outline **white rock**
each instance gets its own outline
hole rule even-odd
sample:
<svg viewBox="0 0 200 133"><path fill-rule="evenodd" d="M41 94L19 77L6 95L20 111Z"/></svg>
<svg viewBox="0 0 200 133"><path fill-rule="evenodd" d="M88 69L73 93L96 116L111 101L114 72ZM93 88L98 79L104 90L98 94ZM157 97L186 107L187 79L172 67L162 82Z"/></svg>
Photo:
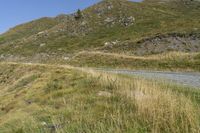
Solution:
<svg viewBox="0 0 200 133"><path fill-rule="evenodd" d="M42 123L41 121L41 125L46 126L47 124L47 123L43 121Z"/></svg>
<svg viewBox="0 0 200 133"><path fill-rule="evenodd" d="M109 92L104 91L100 91L99 93L98 91L98 96L111 97L112 94Z"/></svg>
<svg viewBox="0 0 200 133"><path fill-rule="evenodd" d="M85 22L84 20L81 24L81 26L83 26L87 24L86 20Z"/></svg>
<svg viewBox="0 0 200 133"><path fill-rule="evenodd" d="M46 45L46 43L42 43L41 45L40 43L40 47L42 47Z"/></svg>
<svg viewBox="0 0 200 133"><path fill-rule="evenodd" d="M114 21L114 18L109 18L109 17L104 20L104 21L108 23L110 23Z"/></svg>
<svg viewBox="0 0 200 133"><path fill-rule="evenodd" d="M108 10L110 10L114 7L111 5L109 7L108 5Z"/></svg>
<svg viewBox="0 0 200 133"><path fill-rule="evenodd" d="M110 42L105 42L104 45L106 46L110 45Z"/></svg>
<svg viewBox="0 0 200 133"><path fill-rule="evenodd" d="M63 57L64 60L69 60L69 57Z"/></svg>
<svg viewBox="0 0 200 133"><path fill-rule="evenodd" d="M43 30L42 32L38 32L37 35L40 35L45 33Z"/></svg>

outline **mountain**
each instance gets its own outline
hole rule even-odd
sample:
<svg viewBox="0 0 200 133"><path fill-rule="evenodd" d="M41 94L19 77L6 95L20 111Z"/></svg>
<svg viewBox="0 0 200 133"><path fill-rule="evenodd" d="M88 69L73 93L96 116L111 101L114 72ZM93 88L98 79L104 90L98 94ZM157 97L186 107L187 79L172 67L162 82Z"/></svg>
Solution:
<svg viewBox="0 0 200 133"><path fill-rule="evenodd" d="M54 18L43 18L27 23L15 27L0 36L0 55L1 60L18 61L36 61L36 62L59 59L59 62L64 62L76 56L76 54L82 51L99 51L109 53L120 53L132 55L147 55L164 53L170 51L193 52L200 52L200 23L200 2L196 0L146 0L140 3L123 0L104 0L82 11L80 16L76 13L59 15Z"/></svg>
<svg viewBox="0 0 200 133"><path fill-rule="evenodd" d="M0 133L200 133L200 90L199 86L200 68L200 2L196 0L146 0L139 3L122 0L104 0L84 10L71 14L62 14L52 18L45 17L15 27L0 35Z"/></svg>

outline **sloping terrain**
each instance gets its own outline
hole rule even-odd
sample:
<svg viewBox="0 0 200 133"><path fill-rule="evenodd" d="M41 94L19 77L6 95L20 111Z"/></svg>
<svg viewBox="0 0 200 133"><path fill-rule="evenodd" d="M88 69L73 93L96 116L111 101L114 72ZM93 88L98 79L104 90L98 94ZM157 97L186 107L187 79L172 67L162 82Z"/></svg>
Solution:
<svg viewBox="0 0 200 133"><path fill-rule="evenodd" d="M87 67L108 68L126 69L149 70L158 70L179 71L200 71L200 54L198 53L191 53L193 54L185 53L173 52L165 54L161 54L148 56L137 56L118 54L99 52L82 52L67 61L64 61L70 64L76 66Z"/></svg>
<svg viewBox="0 0 200 133"><path fill-rule="evenodd" d="M16 27L1 35L0 36L0 53L2 59L13 58L13 56L17 58L22 58L28 56L32 58L37 57L43 58L43 56L54 56L52 57L60 56L71 57L77 52L84 50L89 50L100 49L111 42L119 41L119 44L122 48L115 50L115 46L107 51L110 52L123 52L127 50L122 49L127 45L133 48L136 47L136 49L132 49L133 52L139 55L166 52L170 50L179 51L195 52L199 51L199 37L194 36L193 38L189 37L185 37L179 38L182 43L170 36L160 41L156 41L156 43L147 41L141 44L142 48L138 48L137 43L150 36L154 37L161 33L163 35L172 33L181 34L199 34L200 28L199 22L200 18L200 2L196 1L189 1L185 3L181 0L169 1L157 1L153 0L149 1L147 0L140 3L136 3L124 0L103 0L103 1L82 11L81 16L77 16L77 14L64 15L60 15L54 18L44 18L27 23ZM162 47L156 46L151 46L157 43L162 43ZM178 42L177 46L173 46L174 42ZM185 46L185 40L186 40L187 46ZM155 48L160 50L152 50Z"/></svg>
<svg viewBox="0 0 200 133"><path fill-rule="evenodd" d="M180 71L200 71L200 4L199 0L146 0L140 3L123 0L104 0L78 13L67 15L63 14L53 18L43 18L14 27L4 34L0 35L0 133L94 133L166 133L200 133L200 91L198 86L190 87L153 79L146 79L123 73L119 74L106 73L105 70L113 68L125 69L128 73L136 69ZM99 68L105 72L91 70L86 67ZM172 78L180 78L180 75ZM194 80L197 82L198 78Z"/></svg>
<svg viewBox="0 0 200 133"><path fill-rule="evenodd" d="M153 38L145 39L140 42L138 42L138 48L136 48L136 54L142 55L149 54L155 54L167 52L171 51L188 52L199 52L200 50L200 34L191 34L187 36L188 35L178 35L174 34L176 35L157 36Z"/></svg>
<svg viewBox="0 0 200 133"><path fill-rule="evenodd" d="M145 38L135 42L129 41L120 42L120 41L107 42L104 46L98 49L99 50L109 53L109 52L116 53L120 51L120 52L143 56L144 55L148 55L164 53L175 51L180 52L190 53L195 52L199 52L200 50L200 33L175 33L170 33L166 34L161 34L155 35L152 37Z"/></svg>
<svg viewBox="0 0 200 133"><path fill-rule="evenodd" d="M71 132L69 133L86 132L110 133L117 132L164 132L169 133L173 132L196 133L200 131L199 127L200 121L199 111L200 97L198 89L186 88L162 82L150 81L139 78L95 72L85 72L78 69L65 66L30 64L0 63L0 69L0 132L5 133L46 133L53 132L60 133Z"/></svg>
<svg viewBox="0 0 200 133"><path fill-rule="evenodd" d="M157 0L145 0L144 2L138 3L122 0L104 0L99 3L84 10L80 14L76 13L68 15L63 14L53 18L43 18L16 27L1 35L0 36L0 61L30 62L49 63L58 64L56 63L64 64L68 63L79 66L100 67L104 66L118 68L135 68L148 69L187 70L199 71L200 66L198 56L194 57L193 55L198 55L200 48L200 1L169 0L165 1ZM191 60L182 60L176 59L164 60L157 62L159 60L143 60L143 56L147 57L153 54L160 54L158 55L170 52L181 52L192 55L185 59L193 59ZM140 60L133 60L136 56L141 56ZM124 57L131 57L129 58L119 58L119 56L111 56L114 55L120 55ZM98 52L101 52L104 56L99 57Z"/></svg>

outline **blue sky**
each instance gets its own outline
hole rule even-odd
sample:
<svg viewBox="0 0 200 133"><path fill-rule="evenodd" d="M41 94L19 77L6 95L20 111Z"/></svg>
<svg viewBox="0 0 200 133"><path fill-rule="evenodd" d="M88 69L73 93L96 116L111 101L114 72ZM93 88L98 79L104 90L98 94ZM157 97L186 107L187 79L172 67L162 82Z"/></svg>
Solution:
<svg viewBox="0 0 200 133"><path fill-rule="evenodd" d="M59 14L66 13L71 13L75 11L80 8L81 9L83 9L100 1L102 0L1 0L0 9L0 33L2 33L9 29L10 28L22 23L26 22L39 18L47 16L52 17L50 16L55 16ZM138 0L132 0L135 1L140 1Z"/></svg>

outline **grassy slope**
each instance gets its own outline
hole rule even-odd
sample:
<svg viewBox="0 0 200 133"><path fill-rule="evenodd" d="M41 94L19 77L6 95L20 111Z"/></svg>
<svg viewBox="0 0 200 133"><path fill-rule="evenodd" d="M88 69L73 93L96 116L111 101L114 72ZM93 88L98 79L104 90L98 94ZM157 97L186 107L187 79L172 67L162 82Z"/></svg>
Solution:
<svg viewBox="0 0 200 133"><path fill-rule="evenodd" d="M38 27L31 26L34 32L27 30L27 27L30 28L31 23L26 24L15 28L6 33L1 37L5 41L14 39L18 36L19 32L27 35L25 37L36 34L37 32L48 29L48 36L44 37L33 37L26 41L21 43L17 42L13 43L9 43L0 47L0 54L14 54L26 56L33 56L38 53L59 54L57 55L66 53L71 54L75 53L84 49L84 50L91 49L103 46L106 41L121 40L122 42L126 40L133 42L149 36L152 36L158 33L182 33L199 32L200 27L199 22L199 3L192 2L192 3L188 5L184 5L180 3L168 3L162 4L155 2L145 2L141 3L125 2L121 2L121 6L116 0L111 1L114 7L112 10L107 10L108 4L104 1L83 11L86 17L78 22L74 20L66 23L61 23L59 20L59 24L52 19L51 20L45 19L45 26L40 20L32 22L35 24L41 25ZM108 17L117 17L119 20L119 16L134 16L136 20L135 24L131 26L127 27L121 26L117 23L110 27L105 24L104 20ZM88 29L91 28L91 31L84 36L79 35L74 37L68 36L68 32L81 31L79 28L82 21L85 21L89 24ZM56 31L59 26L68 27L66 28L62 28L66 31L54 34L53 31ZM104 9L101 17L99 18L96 12L96 9ZM42 43L46 43L47 44L43 47L38 46ZM72 27L73 29L69 28Z"/></svg>
<svg viewBox="0 0 200 133"><path fill-rule="evenodd" d="M28 23L22 24L10 29L9 31L1 35L4 40L7 41L13 41L17 39L20 39L28 37L31 35L36 34L39 32L46 30L56 25L57 24L58 24L57 20L53 18L49 18L45 17L47 18L43 18L36 20L34 20ZM1 43L1 39L0 41Z"/></svg>
<svg viewBox="0 0 200 133"><path fill-rule="evenodd" d="M149 69L180 70L184 70L188 69L194 71L199 71L200 66L199 57L194 54L189 55L185 58L180 57L180 55L170 59L165 58L161 59L146 59L142 58L138 59L124 55L123 57L117 56L110 54L96 54L89 52L76 56L76 54L83 50L93 51L93 49L101 49L105 42L118 40L128 46L121 45L118 47L114 47L107 51L108 52L122 53L127 54L126 52L131 52L127 49L133 50L136 45L135 42L144 38L148 38L150 36L155 36L155 34L176 33L186 34L194 32L199 33L200 26L199 23L200 15L199 8L200 4L198 3L192 2L192 4L185 5L181 3L168 3L162 4L155 2L144 2L142 3L122 2L122 5L115 1L111 3L115 6L112 10L107 10L108 3L104 1L83 11L85 18L77 21L71 20L65 20L67 16L63 16L52 19L47 18L35 21L19 26L0 36L0 41L20 39L18 41L10 42L9 41L5 44L0 46L0 53L3 55L9 54L14 55L11 59L14 57L13 61L24 61L28 62L35 61L49 63L68 63L79 66L100 67L125 68L134 69L132 68ZM136 20L134 25L127 27L121 26L117 24L111 27L103 25L99 25L108 17L118 17L121 13L129 16L134 16ZM68 36L68 30L72 30L68 24L72 24L72 26L76 31L82 21L88 22L92 31L83 36ZM35 36L34 35L43 30L47 30L48 35L39 37ZM61 26L67 26L67 31L64 27L64 32L56 32L56 34L51 33ZM97 9L104 9L101 17L99 18L96 12ZM25 39L27 41L18 42L24 34L26 34ZM67 61L62 57L73 57L75 54L75 57ZM43 57L42 55L36 55L39 53L47 54ZM47 44L42 47L39 46L43 43ZM61 23L64 19L67 23Z"/></svg>
<svg viewBox="0 0 200 133"><path fill-rule="evenodd" d="M115 6L112 10L107 10L108 3L102 2L83 11L85 18L78 21L71 20L64 23L60 23L67 18L64 16L53 19L45 18L26 24L17 27L0 36L0 42L8 42L5 44L0 45L0 55L15 55L14 61L27 61L51 63L68 63L79 66L100 67L125 68L132 69L138 68L142 69L177 70L184 70L188 69L194 71L199 71L200 65L199 60L199 56L195 56L195 54L191 54L189 57L185 58L175 56L171 59L145 59L143 58L135 59L135 57L126 57L126 55L122 55L122 57L110 54L91 54L91 52L80 54L69 61L64 60L63 57L72 57L83 50L93 51L95 49L101 48L106 42L118 40L121 42L127 42L131 45L130 50L134 50L134 45L137 41L150 36L155 36L155 34L176 33L181 33L186 34L194 32L199 33L200 26L199 23L200 18L199 3L191 2L193 3L185 5L182 3L169 3L161 4L157 2L147 1L142 3L124 2L120 5L116 0L110 2ZM133 26L126 27L117 24L110 27L107 25L102 24L107 17L117 17L125 15L130 16L134 16L136 20ZM71 31L70 27L74 28L74 30L77 30L82 21L86 21L92 30L84 36L68 36L68 30ZM114 52L118 53L131 52L125 49L126 46L120 45L119 49L114 47L106 52ZM34 35L43 30L47 30L48 35L39 37ZM103 15L99 18L96 12L97 9L103 9ZM63 26L64 32L57 32L53 33L59 26ZM37 54L41 53L48 54L44 57ZM26 41L19 42L24 36ZM76 25L71 27L70 24ZM39 46L44 43L43 47ZM128 45L126 49L130 49Z"/></svg>
<svg viewBox="0 0 200 133"><path fill-rule="evenodd" d="M121 54L113 54L98 52L82 52L67 62L69 63L69 64L77 66L86 67L98 67L111 68L132 69L142 69L159 70L182 71L200 71L200 54L198 53L189 53L191 54L185 53L179 53L175 52L163 54L148 56L129 56Z"/></svg>
<svg viewBox="0 0 200 133"><path fill-rule="evenodd" d="M150 82L139 78L128 77L126 76L109 75L101 73L89 72L88 73L72 68L52 66L13 64L0 63L0 69L0 82L0 132L7 133L22 133L27 132L31 133L42 132L56 132L60 133L69 132L96 132L100 133L111 132L164 132L168 133L175 132L194 133L199 131L200 118L199 99L200 94L199 90L184 88L163 83Z"/></svg>

